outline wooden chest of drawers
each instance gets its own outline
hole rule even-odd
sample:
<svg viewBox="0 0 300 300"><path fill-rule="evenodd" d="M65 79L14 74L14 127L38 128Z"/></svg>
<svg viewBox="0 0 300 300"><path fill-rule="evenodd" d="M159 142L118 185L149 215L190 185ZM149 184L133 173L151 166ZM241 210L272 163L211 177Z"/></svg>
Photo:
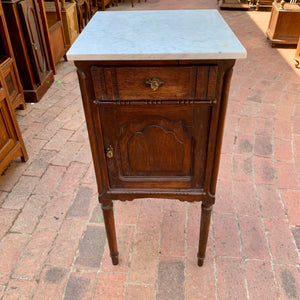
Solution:
<svg viewBox="0 0 300 300"><path fill-rule="evenodd" d="M146 197L178 199L182 201L202 201L202 211L198 257L198 266L203 264L209 228L211 210L215 200L215 194L225 116L232 70L236 57L245 57L245 52L234 36L234 45L221 41L223 34L211 38L213 42L226 47L215 46L211 47L213 54L200 54L198 59L194 51L202 51L197 47L198 40L191 42L191 37L184 39L177 25L188 20L185 24L187 32L191 32L190 28L200 28L206 17L218 23L221 17L216 11L151 11L130 13L126 12L96 14L76 41L67 55L69 59L74 60L77 67L87 125L96 174L100 202L102 206L108 240L113 264L118 264L118 256L112 200L129 200ZM135 16L134 28L145 26L139 39L138 54L131 55L107 54L108 50L114 53L121 42L126 44L122 51L135 53L131 42L127 44L134 29L130 28L125 33L116 32L112 41L107 41L99 25L104 27L114 19L114 24L122 30L123 18L127 20ZM227 47L238 48L233 54L227 55L227 59L214 58ZM187 44L188 54L176 54L172 56L171 49ZM146 38L148 28L150 31L148 41L155 44L154 49L148 44L145 56L141 53L144 46L142 40ZM164 37L161 32L154 37L155 28L150 27L158 25L161 29L165 24L170 31ZM178 41L173 39L164 46L165 38L175 34ZM92 48L95 52L98 44L103 54L88 53ZM128 57L139 58L148 56L152 59L129 59ZM163 53L157 54L159 47L163 48ZM197 32L197 38L204 36ZM200 41L201 47L208 47ZM166 57L169 59L156 59Z"/></svg>

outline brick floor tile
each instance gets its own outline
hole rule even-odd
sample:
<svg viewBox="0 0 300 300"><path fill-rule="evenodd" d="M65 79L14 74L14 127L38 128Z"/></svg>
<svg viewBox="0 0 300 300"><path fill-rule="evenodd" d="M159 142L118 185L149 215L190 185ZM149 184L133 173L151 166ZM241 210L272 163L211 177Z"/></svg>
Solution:
<svg viewBox="0 0 300 300"><path fill-rule="evenodd" d="M252 134L252 136L246 135L240 135L237 137L235 153L240 154L245 154L249 153L249 154L253 152L254 138Z"/></svg>
<svg viewBox="0 0 300 300"><path fill-rule="evenodd" d="M158 288L156 296L157 300L171 299L178 300L185 299L185 265L184 258L166 257L161 257L160 260L158 270L158 277L157 282Z"/></svg>
<svg viewBox="0 0 300 300"><path fill-rule="evenodd" d="M274 184L275 182L274 176L275 177L272 161L270 158L267 158L255 156L253 160L254 168L255 182L257 183L270 184Z"/></svg>
<svg viewBox="0 0 300 300"><path fill-rule="evenodd" d="M116 219L116 223L121 224L136 224L138 218L140 207L141 201L140 199L136 199L132 201L130 201L120 202L118 206L118 207L115 218Z"/></svg>
<svg viewBox="0 0 300 300"><path fill-rule="evenodd" d="M45 124L46 124L55 119L60 112L61 110L60 108L56 106L53 106L45 110L43 110L44 112L37 120L37 121L42 122Z"/></svg>
<svg viewBox="0 0 300 300"><path fill-rule="evenodd" d="M205 260L203 266L200 268L197 264L197 258L195 254L196 249L189 246L188 251L186 267L186 300L203 299L215 299L216 285L214 271L213 254L211 246L207 248Z"/></svg>
<svg viewBox="0 0 300 300"><path fill-rule="evenodd" d="M260 214L259 207L255 191L255 188L252 182L234 181L233 186L233 198L235 202L237 211L239 214L246 215L256 215L256 216Z"/></svg>
<svg viewBox="0 0 300 300"><path fill-rule="evenodd" d="M13 273L13 277L24 278L37 279L44 263L47 257L49 251L56 236L56 232L50 230L44 231L37 231L33 234L31 239L24 250Z"/></svg>
<svg viewBox="0 0 300 300"><path fill-rule="evenodd" d="M68 276L69 270L65 268L54 266L46 266L43 270L40 277L36 291L33 298L34 300L47 299L63 299L64 292Z"/></svg>
<svg viewBox="0 0 300 300"><path fill-rule="evenodd" d="M27 168L24 173L24 175L30 176L34 176L41 177L44 173L46 170L48 166L50 161L51 161L55 154L55 151L51 151L41 150L34 160L33 160Z"/></svg>
<svg viewBox="0 0 300 300"><path fill-rule="evenodd" d="M50 165L42 177L39 183L39 184L34 191L35 194L46 195L53 195L62 177L66 170L66 168L65 167L57 166L52 166Z"/></svg>
<svg viewBox="0 0 300 300"><path fill-rule="evenodd" d="M228 105L227 110L227 116L231 115L235 115L239 116L240 112L241 112L243 103L241 101L237 101L231 96L230 96ZM225 126L226 130L227 132L226 124ZM231 89L232 87L232 82L231 84Z"/></svg>
<svg viewBox="0 0 300 300"><path fill-rule="evenodd" d="M49 150L51 150L60 151L63 146L73 134L73 131L63 129L59 129L57 132L51 139L44 147L44 149Z"/></svg>
<svg viewBox="0 0 300 300"><path fill-rule="evenodd" d="M82 113L83 112L79 112L72 116L72 118L64 124L63 129L76 131L77 130L80 128L85 121L84 122L84 117Z"/></svg>
<svg viewBox="0 0 300 300"><path fill-rule="evenodd" d="M299 263L298 255L297 252L294 241L287 222L280 220L264 220L266 228L268 233L267 235L274 263L277 264L295 264Z"/></svg>
<svg viewBox="0 0 300 300"><path fill-rule="evenodd" d="M274 156L275 160L282 161L290 162L291 161L293 157L292 150L292 146L291 141L287 140L284 140L275 138L274 141Z"/></svg>
<svg viewBox="0 0 300 300"><path fill-rule="evenodd" d="M201 208L201 204L197 202L198 203L190 203L188 214L187 234L187 245L189 246L193 246L197 247L198 245L200 228Z"/></svg>
<svg viewBox="0 0 300 300"><path fill-rule="evenodd" d="M96 181L94 167L92 161L91 164L89 166L87 171L83 177L81 181L82 184L96 184Z"/></svg>
<svg viewBox="0 0 300 300"><path fill-rule="evenodd" d="M83 233L85 223L80 220L68 220L66 219L62 225L48 258L47 263L58 266L69 266L73 263L74 257L78 248L80 239Z"/></svg>
<svg viewBox="0 0 300 300"><path fill-rule="evenodd" d="M144 299L145 300L155 300L155 287L152 285L140 285L128 284L126 290L125 299L128 300Z"/></svg>
<svg viewBox="0 0 300 300"><path fill-rule="evenodd" d="M20 163L24 166L24 169L28 167L28 166L36 157L42 149L46 142L45 140L35 139L33 139L29 141L24 141L28 153L29 159L24 165L24 163Z"/></svg>
<svg viewBox="0 0 300 300"><path fill-rule="evenodd" d="M65 193L74 193L78 187L78 185L81 179L85 173L87 169L87 165L79 163L73 162L71 164L64 175L64 176L59 185L57 190L60 192Z"/></svg>
<svg viewBox="0 0 300 300"><path fill-rule="evenodd" d="M0 208L0 241L6 233L11 227L13 224L15 219L19 212L19 210L9 209L4 208Z"/></svg>
<svg viewBox="0 0 300 300"><path fill-rule="evenodd" d="M270 263L265 261L251 260L245 261L245 267L248 287L250 299L260 299L271 300L279 298L279 294L277 290L273 274ZM258 282L264 283L259 285Z"/></svg>
<svg viewBox="0 0 300 300"><path fill-rule="evenodd" d="M223 137L221 152L223 154L232 154L232 153L236 138L236 134L232 133L229 131L225 131Z"/></svg>
<svg viewBox="0 0 300 300"><path fill-rule="evenodd" d="M222 213L234 213L235 211L235 207L232 188L232 182L230 181L226 181L220 180L217 182L216 197L216 202L213 209L215 212Z"/></svg>
<svg viewBox="0 0 300 300"><path fill-rule="evenodd" d="M295 117L293 120L293 133L299 135L300 135L300 117Z"/></svg>
<svg viewBox="0 0 300 300"><path fill-rule="evenodd" d="M256 155L266 157L271 157L273 152L273 150L271 136L256 136L255 140L254 153Z"/></svg>
<svg viewBox="0 0 300 300"><path fill-rule="evenodd" d="M14 187L12 191L8 196L2 206L3 208L20 209L22 208L32 192L35 188L39 182L39 178L28 176L21 176L19 181L18 182Z"/></svg>
<svg viewBox="0 0 300 300"><path fill-rule="evenodd" d="M18 181L25 169L26 169L27 165L23 163L19 162L12 162L4 172L3 174L2 172L0 183L0 191L10 192L14 186Z"/></svg>
<svg viewBox="0 0 300 300"><path fill-rule="evenodd" d="M291 124L289 121L283 120L276 120L275 124L274 137L291 140Z"/></svg>
<svg viewBox="0 0 300 300"><path fill-rule="evenodd" d="M220 161L218 179L220 180L231 181L232 179L232 154L221 154L221 158Z"/></svg>
<svg viewBox="0 0 300 300"><path fill-rule="evenodd" d="M261 184L256 186L256 189L260 204L262 213L264 218L279 219L284 219L286 218L284 210L277 189L274 185L267 185Z"/></svg>
<svg viewBox="0 0 300 300"><path fill-rule="evenodd" d="M243 274L243 270L242 263L241 259L232 258L228 258L216 257L217 277L217 287L218 295L220 299L247 299L246 289L245 284L245 279Z"/></svg>
<svg viewBox="0 0 300 300"><path fill-rule="evenodd" d="M86 270L86 269L90 270L99 269L101 260L102 260L105 244L106 246L106 237L105 228L102 226L95 226L90 225L87 228L80 243L79 249L79 253L77 257L75 262L75 266L79 269Z"/></svg>
<svg viewBox="0 0 300 300"><path fill-rule="evenodd" d="M276 278L279 286L280 295L282 300L295 299L299 299L300 297L300 274L298 269L294 267L288 266L274 266Z"/></svg>
<svg viewBox="0 0 300 300"><path fill-rule="evenodd" d="M103 224L104 224L103 214L101 206L98 202L96 205L95 203L93 210L92 215L89 221L90 223Z"/></svg>
<svg viewBox="0 0 300 300"><path fill-rule="evenodd" d="M270 103L264 102L261 106L260 114L259 116L263 118L268 118L273 119L273 118L275 114L276 109L276 105L272 103Z"/></svg>
<svg viewBox="0 0 300 300"><path fill-rule="evenodd" d="M291 118L293 111L293 104L291 103L287 104L283 102L283 103L281 102L278 106L276 113L275 118L278 119L289 121Z"/></svg>
<svg viewBox="0 0 300 300"><path fill-rule="evenodd" d="M92 156L89 144L85 144L78 152L75 157L74 160L79 162L89 164L92 160Z"/></svg>
<svg viewBox="0 0 300 300"><path fill-rule="evenodd" d="M55 165L65 166L67 167L74 159L77 153L80 149L82 147L82 143L68 142L66 142L64 146L55 156L51 161L52 164Z"/></svg>
<svg viewBox="0 0 300 300"><path fill-rule="evenodd" d="M132 283L155 284L157 275L159 254L159 235L155 234L141 233L137 233L135 237L131 266L129 276L129 281Z"/></svg>
<svg viewBox="0 0 300 300"><path fill-rule="evenodd" d="M239 133L246 135L248 135L253 136L253 135L255 131L256 122L256 118L244 116L242 116L239 121Z"/></svg>
<svg viewBox="0 0 300 300"><path fill-rule="evenodd" d="M296 246L299 252L300 250L300 226L296 226L296 227L292 229L292 232L295 240Z"/></svg>
<svg viewBox="0 0 300 300"><path fill-rule="evenodd" d="M32 195L28 200L21 212L18 216L11 230L11 231L16 232L31 234L34 230L41 217L46 206L49 202L51 197L39 195Z"/></svg>
<svg viewBox="0 0 300 300"><path fill-rule="evenodd" d="M86 125L84 122L83 125L73 134L71 138L69 138L69 141L77 142L82 143L88 142L88 137Z"/></svg>
<svg viewBox="0 0 300 300"><path fill-rule="evenodd" d="M241 257L241 250L239 234L238 226L237 221L235 215L227 214L213 214L213 222L214 234L216 254L220 256Z"/></svg>
<svg viewBox="0 0 300 300"><path fill-rule="evenodd" d="M297 177L295 170L295 167L293 163L277 162L275 163L278 186L281 190L281 188L286 189L299 189L300 186Z"/></svg>
<svg viewBox="0 0 300 300"><path fill-rule="evenodd" d="M267 93L264 98L264 102L266 102L276 104L280 101L280 98L282 91L277 89L269 89L267 92ZM276 72L277 74L278 76L278 72Z"/></svg>
<svg viewBox="0 0 300 300"><path fill-rule="evenodd" d="M187 208L187 202L183 201L180 201L176 199L165 199L164 208L165 211L178 212L185 212Z"/></svg>
<svg viewBox="0 0 300 300"><path fill-rule="evenodd" d="M54 120L50 122L40 131L40 132L36 134L35 138L40 139L46 140L47 143L57 132L64 124L64 122L56 121L58 120ZM46 124L45 122L44 124ZM53 148L52 150L54 150Z"/></svg>
<svg viewBox="0 0 300 300"><path fill-rule="evenodd" d="M245 258L250 259L265 259L267 260L271 258L268 251L267 242L265 236L265 232L263 226L262 221L259 217L249 216L240 216L239 218L241 230L241 234L243 246L243 253Z"/></svg>
<svg viewBox="0 0 300 300"><path fill-rule="evenodd" d="M87 300L92 299L93 289L95 283L96 277L96 273L94 272L88 273L72 272L68 280L66 288L64 298L62 299L67 300Z"/></svg>
<svg viewBox="0 0 300 300"><path fill-rule="evenodd" d="M9 282L3 297L2 299L5 300L13 300L17 299L20 300L24 300L31 299L32 296L34 292L36 285L36 281L32 280L11 279Z"/></svg>
<svg viewBox="0 0 300 300"><path fill-rule="evenodd" d="M117 241L119 256L119 265L113 265L111 259L108 245L106 246L102 262L101 270L104 272L128 272L130 264L131 257L132 251L132 247L134 240L134 233L135 229L134 226L128 225L117 225L116 229L117 235Z"/></svg>
<svg viewBox="0 0 300 300"><path fill-rule="evenodd" d="M227 115L226 119L225 120L225 126L224 128L226 133L235 133L238 127L239 121L239 117L237 116L231 115Z"/></svg>
<svg viewBox="0 0 300 300"><path fill-rule="evenodd" d="M241 114L243 116L253 117L257 117L259 115L260 107L260 103L253 101L247 101L243 106L243 108Z"/></svg>
<svg viewBox="0 0 300 300"><path fill-rule="evenodd" d="M234 154L233 157L233 164L232 162L233 170L233 180L240 180L247 181L251 180L252 182L253 162L253 158L252 154L244 154L242 155L238 154Z"/></svg>
<svg viewBox="0 0 300 300"><path fill-rule="evenodd" d="M255 133L258 135L271 136L273 132L274 122L274 121L270 119L258 118L257 117L257 122L256 129Z"/></svg>
<svg viewBox="0 0 300 300"><path fill-rule="evenodd" d="M6 238L1 242L0 247L0 283L5 285L8 281L14 267L21 253L23 248L28 240L29 237L25 235L11 233L6 236Z"/></svg>
<svg viewBox="0 0 300 300"><path fill-rule="evenodd" d="M95 200L97 197L96 191L95 190L94 192L95 186L80 186L73 203L72 204L67 214L67 217L76 218L80 218L85 219L89 216L91 212L92 206L95 202Z"/></svg>
<svg viewBox="0 0 300 300"><path fill-rule="evenodd" d="M1 300L4 294L5 288L7 288L3 285L0 285L0 294Z"/></svg>
<svg viewBox="0 0 300 300"><path fill-rule="evenodd" d="M260 89L256 87L256 88L251 90L247 98L247 101L256 102L256 103L260 103L262 102L266 92L265 91L265 90Z"/></svg>
<svg viewBox="0 0 300 300"><path fill-rule="evenodd" d="M299 216L300 208L300 190L280 190L282 197L287 213L290 225L300 225L300 214Z"/></svg>
<svg viewBox="0 0 300 300"><path fill-rule="evenodd" d="M162 210L163 204L163 199L154 199L148 198L150 199L143 199L141 203L140 212L138 221L137 226L137 231L147 232L151 233L159 233L161 229Z"/></svg>
<svg viewBox="0 0 300 300"><path fill-rule="evenodd" d="M74 195L70 195L56 194L50 201L44 212L44 213L37 227L39 229L46 229L50 228L53 230L58 230L60 227L71 204L74 198Z"/></svg>
<svg viewBox="0 0 300 300"><path fill-rule="evenodd" d="M22 132L23 139L26 140L30 140L34 138L36 134L37 134L43 129L45 125L41 122L34 122L30 124L25 131Z"/></svg>
<svg viewBox="0 0 300 300"><path fill-rule="evenodd" d="M160 249L162 255L170 256L168 255L181 256L185 256L186 240L185 231L186 233L186 211L181 212L175 211L166 211L164 212L162 228L161 246Z"/></svg>
<svg viewBox="0 0 300 300"><path fill-rule="evenodd" d="M124 294L126 278L126 274L124 273L100 273L98 279L95 291L94 298L96 300L115 300L119 299L120 300L124 299L123 294Z"/></svg>

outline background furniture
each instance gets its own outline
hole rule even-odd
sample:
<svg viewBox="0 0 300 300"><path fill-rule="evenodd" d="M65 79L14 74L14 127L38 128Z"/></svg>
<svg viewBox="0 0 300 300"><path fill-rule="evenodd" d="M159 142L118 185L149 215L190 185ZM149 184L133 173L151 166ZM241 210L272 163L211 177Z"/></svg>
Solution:
<svg viewBox="0 0 300 300"><path fill-rule="evenodd" d="M6 24L5 18L2 7L0 2L0 38L1 36L0 45L0 72L2 73L8 89L8 97L12 105L13 109L19 107L23 109L26 107L25 102L22 85L21 85L18 72L15 61L10 39Z"/></svg>
<svg viewBox="0 0 300 300"><path fill-rule="evenodd" d="M63 24L66 47L68 50L78 36L79 34L78 20L77 15L76 4L75 0L71 0L71 2L67 2L63 0L61 2L61 12Z"/></svg>
<svg viewBox="0 0 300 300"><path fill-rule="evenodd" d="M66 47L64 35L64 31L62 17L61 13L59 0L48 1L44 1L44 6L46 14L47 22L47 26L49 31L50 43L54 62L55 66L63 56L65 56L67 48Z"/></svg>
<svg viewBox="0 0 300 300"><path fill-rule="evenodd" d="M87 125L97 180L99 196L103 212L110 251L113 264L118 264L118 255L112 199L129 200L146 197L179 199L183 201L202 201L202 211L198 257L198 265L202 266L205 255L211 212L215 199L215 192L221 148L222 137L232 69L236 58L245 58L246 52L217 11L213 10L165 10L163 11L141 11L96 13L85 29L72 46L67 55L68 59L74 60L77 67ZM114 23L114 30L107 34L106 29ZM132 42L143 38L144 44ZM132 20L127 24L123 20Z"/></svg>
<svg viewBox="0 0 300 300"><path fill-rule="evenodd" d="M28 156L26 150L21 134L16 118L13 105L25 105L23 95L17 79L18 74L15 69L12 52L9 43L9 37L1 3L0 4L0 27L1 39L0 80L0 173L1 175L9 163L9 162L19 157L24 161L28 160Z"/></svg>
<svg viewBox="0 0 300 300"><path fill-rule="evenodd" d="M9 33L21 81L24 91L25 101L30 102L38 102L53 82L53 73L50 68L49 59L49 54L46 47L45 37L42 28L41 19L43 16L40 11L40 8L36 0L25 0L21 1L17 0L2 0L3 9L9 30Z"/></svg>
<svg viewBox="0 0 300 300"><path fill-rule="evenodd" d="M78 21L79 31L80 33L87 24L91 17L90 3L89 0L76 0L77 15Z"/></svg>
<svg viewBox="0 0 300 300"><path fill-rule="evenodd" d="M219 0L219 7L222 9L226 8L241 9L249 9L249 7L248 0Z"/></svg>
<svg viewBox="0 0 300 300"><path fill-rule="evenodd" d="M300 33L300 5L296 3L285 3L283 10L280 3L273 3L270 19L267 31L267 37L272 45L279 44L284 44L288 45L293 44L297 44L299 39Z"/></svg>
<svg viewBox="0 0 300 300"><path fill-rule="evenodd" d="M299 39L298 43L297 48L294 59L296 63L296 67L299 67L300 63L300 36Z"/></svg>
<svg viewBox="0 0 300 300"><path fill-rule="evenodd" d="M253 3L250 3L256 7L256 10L259 10L260 7L267 8L272 8L272 3L275 1L273 0L252 0L251 2Z"/></svg>

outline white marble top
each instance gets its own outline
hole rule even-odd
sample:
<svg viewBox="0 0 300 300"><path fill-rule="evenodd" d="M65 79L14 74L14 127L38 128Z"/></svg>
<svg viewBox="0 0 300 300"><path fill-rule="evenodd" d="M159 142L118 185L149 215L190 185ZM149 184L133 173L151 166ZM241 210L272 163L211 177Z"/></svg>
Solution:
<svg viewBox="0 0 300 300"><path fill-rule="evenodd" d="M66 55L69 60L159 60L190 59L237 59L246 57L246 51L217 10L159 10L155 11L123 11L97 12L84 29Z"/></svg>

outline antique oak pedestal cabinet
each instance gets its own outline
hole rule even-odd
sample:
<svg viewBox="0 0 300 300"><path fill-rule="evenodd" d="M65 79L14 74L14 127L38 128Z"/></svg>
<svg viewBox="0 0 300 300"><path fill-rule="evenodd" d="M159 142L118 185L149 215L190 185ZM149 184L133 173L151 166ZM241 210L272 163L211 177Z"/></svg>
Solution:
<svg viewBox="0 0 300 300"><path fill-rule="evenodd" d="M77 67L87 125L97 180L100 202L102 206L110 252L113 264L118 264L118 253L112 200L130 200L147 197L178 199L182 201L202 201L202 210L198 258L198 265L202 266L205 253L212 206L215 201L215 193L224 123L232 69L236 59L246 57L246 51L216 10L195 10L167 11L97 12L85 29L75 42L67 54L68 60L74 60ZM113 24L114 30L106 31Z"/></svg>

